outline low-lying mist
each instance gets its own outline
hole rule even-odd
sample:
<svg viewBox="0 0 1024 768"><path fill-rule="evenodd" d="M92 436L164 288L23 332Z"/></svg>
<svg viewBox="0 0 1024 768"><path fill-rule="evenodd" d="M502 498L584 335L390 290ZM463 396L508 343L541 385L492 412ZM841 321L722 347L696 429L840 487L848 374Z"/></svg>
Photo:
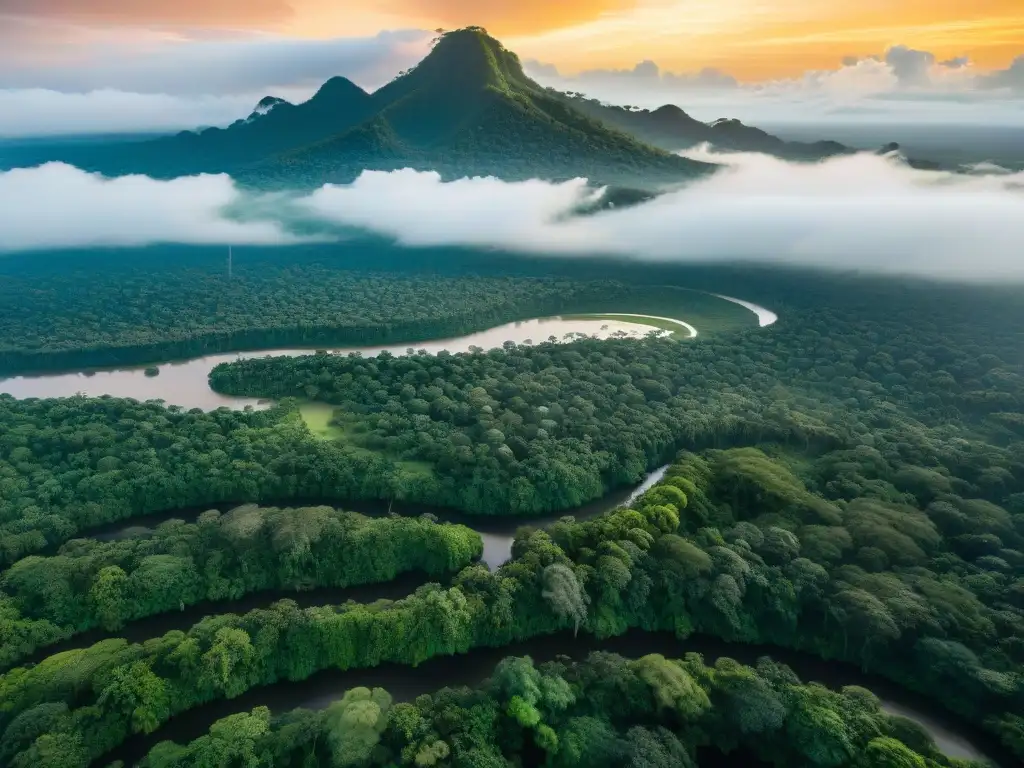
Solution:
<svg viewBox="0 0 1024 768"><path fill-rule="evenodd" d="M0 250L12 251L102 245L138 245L161 242L257 244L290 244L319 231L318 237L354 228L386 236L405 246L462 245L558 255L601 255L663 261L772 263L964 280L1024 280L1024 174L991 173L957 174L910 169L897 158L860 154L807 165L755 154L718 154L702 148L689 156L722 164L721 171L642 204L583 216L573 214L602 193L582 180L559 183L536 181L512 183L484 177L445 182L436 174L411 171L366 172L351 185L328 185L310 194L257 195L239 190L227 176L199 176L164 182L139 176L108 180L59 163L0 174Z"/></svg>

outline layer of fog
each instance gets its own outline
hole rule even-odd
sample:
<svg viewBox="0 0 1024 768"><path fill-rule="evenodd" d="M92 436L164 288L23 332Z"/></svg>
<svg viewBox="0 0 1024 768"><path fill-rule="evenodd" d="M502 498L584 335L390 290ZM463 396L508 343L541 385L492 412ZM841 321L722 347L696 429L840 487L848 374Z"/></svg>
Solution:
<svg viewBox="0 0 1024 768"><path fill-rule="evenodd" d="M375 89L391 80L398 72L417 63L429 49L430 33L417 30L386 31L373 36L313 40L268 36L183 40L168 36L129 42L103 39L77 51L53 50L46 56L35 53L27 58L15 46L5 46L5 34L0 30L0 139L40 136L168 131L225 125L247 116L262 97L269 94L295 101L307 100L328 78L342 73L364 88Z"/></svg>
<svg viewBox="0 0 1024 768"><path fill-rule="evenodd" d="M602 193L582 180L559 183L536 181L509 183L488 177L443 182L437 174L411 171L365 173L351 185L324 187L308 195L246 197L236 190L225 176L207 176L163 182L137 177L109 181L60 164L0 174L0 249L13 250L148 242L286 243L300 219L306 233L310 221L342 229L358 229L383 235L409 247L455 245L570 256L600 255L662 261L771 263L973 280L1024 279L1019 243L1024 242L1024 174L977 172L967 175L912 170L897 159L865 154L799 165L755 154L722 155L700 148L690 156L723 164L720 171L641 205L579 217L573 211Z"/></svg>
<svg viewBox="0 0 1024 768"><path fill-rule="evenodd" d="M127 176L109 179L56 162L37 167L0 172L0 251L15 251L103 246L140 246L158 243L215 244L289 244L300 240L276 220L232 217L226 214L230 207L248 203L227 175L205 175L162 181L143 176Z"/></svg>
<svg viewBox="0 0 1024 768"><path fill-rule="evenodd" d="M45 89L19 89L15 90L0 90L0 138L19 138L97 134L168 132L190 129L202 126L225 126L251 112L261 96L256 93L225 96L176 96L127 92L107 89L80 93L66 93Z"/></svg>

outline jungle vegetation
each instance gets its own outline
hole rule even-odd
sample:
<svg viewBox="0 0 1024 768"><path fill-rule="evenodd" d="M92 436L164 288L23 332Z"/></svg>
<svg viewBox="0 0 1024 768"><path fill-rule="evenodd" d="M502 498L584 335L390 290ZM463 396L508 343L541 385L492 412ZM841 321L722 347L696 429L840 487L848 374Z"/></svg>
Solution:
<svg viewBox="0 0 1024 768"><path fill-rule="evenodd" d="M425 586L403 601L300 609L284 600L265 610L210 617L186 632L173 632L138 645L111 640L0 676L0 745L16 765L86 765L133 733L157 733L161 724L176 713L282 679L302 680L323 669L365 667L387 662L414 664L440 654L463 653L477 646L499 647L526 638L567 629L608 638L634 627L796 648L856 664L937 699L969 721L984 725L1020 755L1024 613L1020 578L1002 563L1021 542L1018 516L990 505L987 529L1001 531L1004 558L961 552L950 533L967 518L958 508L973 506L953 495L935 500L924 510L871 498L833 503L809 492L783 458L772 458L755 448L682 453L664 480L628 508L582 523L568 518L546 531L523 531L514 548L514 559L493 574L480 564L466 567L449 587ZM833 746L814 757L820 765L858 765L854 722L827 718L821 724ZM768 720L780 729L792 710L779 703ZM61 745L59 758L48 756L56 744Z"/></svg>
<svg viewBox="0 0 1024 768"><path fill-rule="evenodd" d="M207 601L228 601L259 591L307 590L319 587L340 587L389 581L404 573L419 571L435 578L459 570L481 556L482 544L478 535L464 526L438 525L425 518L373 519L327 507L280 509L247 505L222 514L214 509L200 515L195 525L172 519L154 530L107 542L79 538L65 545L58 555L24 557L0 576L0 668L7 667L45 645L97 627L113 632L131 621Z"/></svg>
<svg viewBox="0 0 1024 768"><path fill-rule="evenodd" d="M741 749L767 766L831 766L839 764L875 768L939 768L952 765L915 722L883 713L873 693L853 685L836 692L815 683L804 684L785 666L763 657L754 668L723 658L710 666L695 652L675 661L654 653L632 661L611 653L595 652L582 662L558 661L536 666L530 657L507 657L480 688L446 688L408 702L397 702L382 688L354 688L323 711L298 710L274 715L265 706L222 719L207 734L184 747L166 741L153 749L143 764L147 768L177 768L242 764L269 768L374 765L436 766L449 764L502 768L509 765L596 768L687 768L697 765L696 749L711 747L723 753Z"/></svg>
<svg viewBox="0 0 1024 768"><path fill-rule="evenodd" d="M852 663L928 696L997 737L1018 760L1024 758L1024 397L1024 308L1013 291L833 277L692 269L685 284L744 296L780 311L777 325L683 342L661 339L539 343L457 355L328 356L244 361L216 368L211 381L220 390L284 400L269 411L203 413L120 399L0 400L0 543L4 566L0 637L22 637L35 621L131 621L139 608L113 599L75 605L60 594L89 594L103 569L116 565L130 580L150 542L168 542L155 556L183 557L231 529L230 516L168 527L145 539L108 543L65 542L101 524L159 510L246 501L278 506L265 514L290 531L295 521L280 509L291 499L394 499L508 516L571 508L672 459L666 479L626 510L519 534L509 563L492 573L479 563L466 566L448 585L425 585L403 600L302 608L286 601L245 613L212 615L190 629L135 643L112 639L0 674L0 764L76 768L105 759L131 738L153 747L170 717L281 680L306 680L321 670L407 664L559 632L611 637L633 628L785 647ZM500 682L437 700L475 702L451 724L427 702L400 709L371 691L321 714L251 713L215 730L200 746L162 746L149 757L168 765L203 754L216 766L244 763L247 748L286 731L275 765L336 758L332 723L366 713L381 747L350 765L384 758L413 766L418 757L453 766L504 765L515 755L572 761L576 743L609 744L599 759L628 760L633 738L683 759L664 729L687 751L706 742L732 747L720 730L732 717L712 673L686 658L649 674L674 686L682 669L712 704L686 719L670 707L655 717L633 708L629 674L651 685L630 661L626 673L546 668L536 674L561 676L575 700L556 712L540 697L515 702ZM831 766L943 764L916 735L881 718L864 695L809 693L783 673L758 671L765 684L743 683L737 698L752 708L750 738L740 742L768 761L801 760ZM251 552L269 573L239 575L230 540L218 539L199 579L280 585L299 572L271 541ZM301 421L296 397L334 403L339 440L317 439ZM88 591L33 570L33 553L63 549L42 559L90 575ZM455 568L476 550L471 538L446 527L436 556ZM586 686L587 677L627 680L612 701ZM343 578L374 578L371 567L338 561ZM679 285L681 273L653 267L645 279ZM306 510L304 518L356 521L341 513ZM422 535L430 521L410 521L409 547ZM630 268L594 268L587 279L604 279ZM577 265L549 267L558 277Z"/></svg>
<svg viewBox="0 0 1024 768"><path fill-rule="evenodd" d="M320 247L288 249L284 255L274 249L235 249L231 277L227 274L226 252L220 249L153 247L141 259L136 251L112 251L81 254L49 254L31 263L11 258L0 263L0 375L161 362L223 352L295 347L308 348L403 343L457 336L518 320L568 313L621 311L674 316L698 324L705 335L753 325L752 315L744 309L701 293L625 283L618 274L589 279L500 272L485 263L458 270L424 270L437 258L452 261L452 251L442 250L423 259L396 258L395 248L362 239L333 250Z"/></svg>

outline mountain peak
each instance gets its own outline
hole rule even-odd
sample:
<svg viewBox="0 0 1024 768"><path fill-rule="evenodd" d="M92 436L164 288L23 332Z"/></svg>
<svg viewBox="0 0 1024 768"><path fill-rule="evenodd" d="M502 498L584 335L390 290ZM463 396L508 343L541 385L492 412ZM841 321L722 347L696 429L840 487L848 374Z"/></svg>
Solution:
<svg viewBox="0 0 1024 768"><path fill-rule="evenodd" d="M498 40L492 37L481 27L467 27L462 29L443 33L436 41L430 54L415 68L395 82L411 81L410 85L418 87L438 78L444 78L452 88L481 87L491 86L503 90L514 84L537 88L524 73L518 56L505 48Z"/></svg>
<svg viewBox="0 0 1024 768"><path fill-rule="evenodd" d="M335 76L326 81L319 89L309 102L336 102L341 101L350 102L357 99L361 101L368 98L368 94L346 77Z"/></svg>
<svg viewBox="0 0 1024 768"><path fill-rule="evenodd" d="M262 98L258 103L255 110L268 110L280 104L287 103L284 99L274 96L269 95Z"/></svg>
<svg viewBox="0 0 1024 768"><path fill-rule="evenodd" d="M650 119L653 124L667 129L672 127L683 128L699 126L703 129L704 125L691 116L681 108L672 104L666 104L656 109L650 113Z"/></svg>
<svg viewBox="0 0 1024 768"><path fill-rule="evenodd" d="M261 99L247 119L247 122L250 122L269 113L276 108L282 105L292 106L287 101L278 97L268 95Z"/></svg>

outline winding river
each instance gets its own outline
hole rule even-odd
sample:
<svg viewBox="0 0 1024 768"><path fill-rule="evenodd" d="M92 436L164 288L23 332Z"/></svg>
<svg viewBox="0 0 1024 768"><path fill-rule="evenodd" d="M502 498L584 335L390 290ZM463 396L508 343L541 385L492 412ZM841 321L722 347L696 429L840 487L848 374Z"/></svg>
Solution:
<svg viewBox="0 0 1024 768"><path fill-rule="evenodd" d="M990 737L937 707L935 702L908 692L880 678L866 675L853 666L771 646L736 645L701 636L680 640L670 633L631 630L624 635L604 640L566 632L496 648L479 648L462 655L433 658L415 667L387 663L372 669L324 670L303 681L285 681L251 690L232 700L220 700L179 714L154 733L135 735L102 759L104 765L117 758L129 765L143 757L158 741L171 740L182 744L204 735L216 720L262 705L279 714L295 708L322 709L341 697L345 691L358 686L386 688L397 703L446 687L477 685L489 676L501 658L529 655L538 664L564 655L579 661L594 651L614 652L631 659L658 652L669 658L678 658L688 652L699 652L709 664L724 656L749 665L767 655L790 666L805 682L816 681L834 689L853 684L873 690L885 710L917 721L929 730L941 750L952 757L984 759L980 744L990 756L1003 754Z"/></svg>
<svg viewBox="0 0 1024 768"><path fill-rule="evenodd" d="M158 366L159 375L147 375L148 366L134 366L121 369L18 376L0 381L0 390L18 398L41 397L66 397L80 393L90 396L106 395L147 400L162 400L171 405L209 410L224 406L235 409L264 407L266 403L257 399L224 395L211 390L208 380L210 371L218 364L248 358L274 356L296 357L315 353L313 349L288 348L248 352L226 353L164 363ZM454 353L501 347L505 342L530 343L552 340L568 341L581 337L611 338L616 336L639 338L651 332L668 333L641 322L631 322L606 319L596 320L551 317L532 319L511 323L460 337L423 342L361 347L332 348L323 351L340 355L355 353L370 357L385 351L398 355L421 350L434 354L443 351ZM680 329L689 329L680 322Z"/></svg>
<svg viewBox="0 0 1024 768"><path fill-rule="evenodd" d="M140 401L161 400L170 405L208 410L224 407L236 409L265 407L267 403L258 399L223 395L209 388L209 372L218 364L246 358L273 356L298 356L312 354L318 350L288 348L211 355L180 361L169 361L158 366L158 376L147 375L148 366L17 376L0 380L0 393L7 393L19 398L44 398L73 396L77 394L133 398ZM585 316L535 318L514 322L459 337L424 342L362 347L333 348L325 351L334 354L357 353L371 357L385 351L398 354L422 350L432 354L444 351L453 353L498 348L508 341L527 344L551 340L568 341L582 337L602 338L623 337L639 338L653 332L665 335L673 332L662 328L666 323L678 325L676 333L694 338L700 330L684 320L649 315L612 313L612 317L600 316L590 319ZM772 311L741 299L718 295L722 299L744 307L755 314L761 327L774 323L778 317ZM644 319L658 322L658 327L644 323Z"/></svg>

